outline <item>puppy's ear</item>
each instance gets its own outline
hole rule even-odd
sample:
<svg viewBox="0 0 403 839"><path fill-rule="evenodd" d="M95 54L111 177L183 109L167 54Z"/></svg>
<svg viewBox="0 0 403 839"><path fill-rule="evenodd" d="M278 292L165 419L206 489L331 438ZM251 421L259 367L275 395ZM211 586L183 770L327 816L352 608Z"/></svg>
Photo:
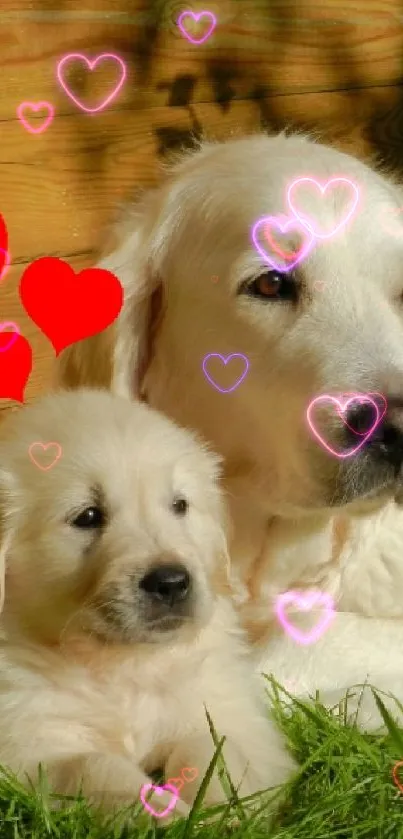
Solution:
<svg viewBox="0 0 403 839"><path fill-rule="evenodd" d="M110 327L97 335L75 344L64 351L58 359L56 368L57 384L62 387L73 388L84 386L106 388L119 395L127 397L141 397L141 383L152 355L153 342L161 316L163 300L162 282L153 267L151 258L153 229L157 223L159 205L157 193L150 193L143 202L142 213L125 220L125 229L119 233L120 244L105 258L99 263L99 267L109 270L117 276L124 288L124 303L120 315Z"/></svg>

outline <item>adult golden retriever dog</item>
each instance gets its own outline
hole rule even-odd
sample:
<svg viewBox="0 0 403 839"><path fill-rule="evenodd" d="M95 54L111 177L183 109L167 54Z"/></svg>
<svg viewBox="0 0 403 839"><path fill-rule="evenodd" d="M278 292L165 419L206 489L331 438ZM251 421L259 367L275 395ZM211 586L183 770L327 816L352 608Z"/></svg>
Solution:
<svg viewBox="0 0 403 839"><path fill-rule="evenodd" d="M198 430L224 458L224 478L234 529L229 552L245 623L267 666L302 683L302 688L343 686L353 679L384 677L390 685L390 670L403 674L401 619L403 615L403 516L397 504L402 494L403 434L403 228L397 223L403 195L394 181L350 156L303 136L256 136L205 145L177 165L161 187L147 194L127 215L114 250L101 264L116 273L125 287L125 309L112 329L65 352L60 371L62 384L102 384L127 397L137 395L183 425ZM309 405L319 395L373 394L387 410L368 441L351 457L334 456L319 443L306 422ZM280 592L316 587L334 596L338 613L329 631L312 647L302 648L284 634L272 642L274 603ZM321 433L332 449L345 454L368 428L368 404L353 403L347 415L330 402L320 412ZM203 373L203 360L210 354L243 354L249 360L249 371L240 386L226 394L214 388ZM298 226L286 227L291 218L290 193L301 178L315 179L319 186L304 191ZM271 259L265 259L252 241L252 230L259 219L284 217L282 230L269 221L263 246ZM297 255L306 243L309 252L288 271L289 253ZM326 191L326 184L334 178L345 179ZM358 200L351 212L351 189ZM400 674L394 687L403 691Z"/></svg>
<svg viewBox="0 0 403 839"><path fill-rule="evenodd" d="M226 735L223 752L228 770L241 795L250 795L286 780L293 766L275 726L267 717L246 641L228 593L224 506L217 486L218 458L201 447L191 433L181 429L146 406L97 390L51 395L7 418L1 430L0 468L1 561L4 602L0 620L0 763L36 782L39 761L46 770L52 791L65 794L82 791L95 803L109 809L135 802L150 782L148 773L159 768L176 781L184 767L196 767L196 777L184 785L174 813L187 814L215 750L205 712L208 708L219 736ZM206 804L227 800L216 774L207 789ZM172 801L172 790L151 798L153 810L160 814ZM48 460L54 446L60 457Z"/></svg>

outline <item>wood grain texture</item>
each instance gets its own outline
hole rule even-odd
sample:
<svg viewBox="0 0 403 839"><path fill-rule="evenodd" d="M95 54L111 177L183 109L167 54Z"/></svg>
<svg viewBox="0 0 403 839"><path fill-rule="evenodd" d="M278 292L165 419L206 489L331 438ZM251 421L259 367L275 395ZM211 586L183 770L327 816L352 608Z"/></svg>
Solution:
<svg viewBox="0 0 403 839"><path fill-rule="evenodd" d="M28 401L50 387L54 355L50 344L24 313L18 295L18 281L25 266L42 255L63 257L77 270L95 264L107 224L112 222L118 207L138 191L156 184L171 153L191 145L202 136L219 139L260 130L301 129L356 155L380 159L403 175L403 5L401 0L246 0L223 0L201 4L159 0L81 0L80 8L75 0L3 0L0 12L1 43L0 134L1 211L8 225L12 268L0 285L1 320L16 320L34 349L34 369L25 394ZM61 88L56 75L57 61L72 51L94 58L104 52L116 53L127 63L127 78L119 94L106 110L91 115L79 109ZM77 96L90 108L107 96L116 73L112 65L100 65L92 73L79 63L66 76ZM204 45L193 46L180 34L176 22L180 12L189 7L199 12L207 6L217 17L217 29ZM17 117L17 107L22 102L50 101L57 114L48 129L38 136L27 132ZM0 414L13 403L0 399Z"/></svg>

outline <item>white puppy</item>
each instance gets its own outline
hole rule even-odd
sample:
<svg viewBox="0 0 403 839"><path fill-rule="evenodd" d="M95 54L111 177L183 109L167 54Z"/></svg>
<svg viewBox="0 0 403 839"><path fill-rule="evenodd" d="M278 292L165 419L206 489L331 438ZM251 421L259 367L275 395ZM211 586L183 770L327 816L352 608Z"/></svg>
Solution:
<svg viewBox="0 0 403 839"><path fill-rule="evenodd" d="M403 515L393 499L401 494L403 451L403 230L399 222L403 198L395 183L352 157L299 136L250 137L207 146L178 164L165 185L154 191L128 216L115 251L101 264L117 274L125 286L125 309L112 330L67 351L62 362L62 382L105 384L123 395L141 394L145 400L185 426L198 430L225 459L224 479L235 529L229 553L245 600L243 616L253 641L261 641L263 661L272 629L270 618L279 591L316 587L333 595L339 613L348 613L350 645L346 651L343 625L343 657L327 659L325 653L311 666L317 648L307 648L303 668L306 679L321 672L342 687L354 672L361 679L360 635L367 636L369 622L360 616L384 618L385 636L378 630L371 677L381 677L392 634L396 632L395 666L403 675L402 626L386 627L386 618L403 618ZM389 408L369 442L350 458L333 457L310 432L306 417L309 402L321 394L382 393ZM316 179L322 187L335 177L348 179L354 187L338 186L321 195L317 186L304 191L300 211L319 234L307 255L290 271L275 270L252 243L252 228L262 216L293 216L287 197L293 182L303 177ZM213 388L203 373L202 362L208 353L242 353L249 359L249 370L241 385L227 394ZM347 422L330 402L320 416L322 434L332 448L345 453L369 423L358 405ZM281 263L281 254L296 253L309 237L299 226L272 243L271 257ZM335 637L343 617L339 614L328 631ZM295 643L294 667L302 661ZM279 662L289 657L289 648L278 654ZM360 200L345 222L357 193Z"/></svg>
<svg viewBox="0 0 403 839"><path fill-rule="evenodd" d="M223 753L234 783L245 796L285 780L293 765L272 722L265 718L243 636L228 595L223 505L216 483L219 461L197 443L195 437L146 407L97 390L51 395L9 417L1 428L0 467L1 561L6 591L0 625L0 763L35 780L39 761L45 766L53 791L73 794L80 787L93 801L108 808L136 801L152 770L163 768L166 779L179 777L183 767L195 767L199 778L184 785L176 811L186 813L215 750L204 711L207 707L219 735L226 735ZM214 776L207 793L207 803L225 800L218 776ZM163 798L154 795L154 808L161 812L173 797L168 790Z"/></svg>

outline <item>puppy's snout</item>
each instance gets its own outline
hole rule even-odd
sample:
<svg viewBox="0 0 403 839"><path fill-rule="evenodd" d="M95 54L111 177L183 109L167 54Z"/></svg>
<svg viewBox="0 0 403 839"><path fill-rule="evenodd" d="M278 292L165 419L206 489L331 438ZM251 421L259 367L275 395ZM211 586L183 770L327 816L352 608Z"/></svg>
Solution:
<svg viewBox="0 0 403 839"><path fill-rule="evenodd" d="M171 608L186 600L190 592L191 586L191 579L189 574L185 567L179 564L171 565L162 565L155 568L146 574L139 583L140 588L154 601Z"/></svg>
<svg viewBox="0 0 403 839"><path fill-rule="evenodd" d="M379 411L385 414L368 437L367 444L375 455L380 456L392 465L399 471L403 464L403 400L391 397L385 401L388 407L386 413L384 413L385 407L376 401ZM374 406L369 402L356 405L347 413L348 430L351 438L357 441L357 437L367 435L376 422L376 412Z"/></svg>

